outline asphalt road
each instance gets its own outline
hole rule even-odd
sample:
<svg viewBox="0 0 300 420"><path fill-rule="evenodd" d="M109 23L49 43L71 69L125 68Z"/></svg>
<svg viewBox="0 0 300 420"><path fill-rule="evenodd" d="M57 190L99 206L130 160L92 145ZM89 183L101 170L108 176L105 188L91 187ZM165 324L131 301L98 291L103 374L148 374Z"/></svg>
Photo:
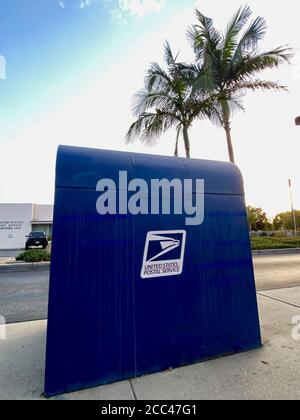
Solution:
<svg viewBox="0 0 300 420"><path fill-rule="evenodd" d="M286 254L288 255L259 256L255 257L254 260L256 283L258 291L279 289L300 286L300 254Z"/></svg>
<svg viewBox="0 0 300 420"><path fill-rule="evenodd" d="M32 271L29 272L0 273L0 316L4 316L6 320L6 323L11 323L47 319L48 287L49 271Z"/></svg>
<svg viewBox="0 0 300 420"><path fill-rule="evenodd" d="M48 281L49 271L38 271L36 272L10 273L0 273L0 316L4 316L7 323L23 322L31 320L47 319ZM300 254L292 254L288 255L268 256L259 256L254 258L256 281L258 291L288 288L296 286L300 286Z"/></svg>

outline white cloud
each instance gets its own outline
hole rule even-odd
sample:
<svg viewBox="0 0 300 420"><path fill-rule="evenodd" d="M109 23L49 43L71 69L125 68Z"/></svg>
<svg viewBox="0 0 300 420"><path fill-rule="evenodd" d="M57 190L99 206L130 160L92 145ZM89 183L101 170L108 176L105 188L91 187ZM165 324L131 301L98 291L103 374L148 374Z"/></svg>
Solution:
<svg viewBox="0 0 300 420"><path fill-rule="evenodd" d="M140 19L149 14L153 13L157 13L161 11L165 6L166 0L105 0L110 6L110 11L113 19L117 20L122 23L126 23L128 17Z"/></svg>
<svg viewBox="0 0 300 420"><path fill-rule="evenodd" d="M83 9L90 6L91 4L91 0L82 0L79 7L82 9Z"/></svg>
<svg viewBox="0 0 300 420"><path fill-rule="evenodd" d="M94 3L95 3L95 0L74 0L76 1L72 3L74 4L75 2L75 7L77 7L81 9L84 9L90 6ZM58 6L64 9L70 6L67 0L62 0L58 2Z"/></svg>

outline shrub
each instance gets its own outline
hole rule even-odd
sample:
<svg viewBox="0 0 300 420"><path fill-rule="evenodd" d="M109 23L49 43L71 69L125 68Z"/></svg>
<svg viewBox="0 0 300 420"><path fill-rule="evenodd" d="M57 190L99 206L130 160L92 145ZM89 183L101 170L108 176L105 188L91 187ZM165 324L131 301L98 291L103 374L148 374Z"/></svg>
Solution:
<svg viewBox="0 0 300 420"><path fill-rule="evenodd" d="M50 255L47 251L38 249L34 250L32 250L26 251L22 253L17 257L16 258L17 261L32 262L45 262L50 261Z"/></svg>
<svg viewBox="0 0 300 420"><path fill-rule="evenodd" d="M261 237L257 237L255 238L251 238L252 248L254 250L278 249L290 249L299 247L300 249L300 237L287 238L287 237L282 238L278 237L269 238Z"/></svg>

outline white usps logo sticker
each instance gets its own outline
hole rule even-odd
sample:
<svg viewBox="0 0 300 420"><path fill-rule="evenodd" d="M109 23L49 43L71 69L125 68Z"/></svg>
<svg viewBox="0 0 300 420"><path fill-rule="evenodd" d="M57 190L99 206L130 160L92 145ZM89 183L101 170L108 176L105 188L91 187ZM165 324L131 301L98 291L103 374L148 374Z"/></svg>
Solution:
<svg viewBox="0 0 300 420"><path fill-rule="evenodd" d="M144 279L178 275L182 274L183 270L186 236L186 231L182 230L180 231L154 231L147 234L145 246L141 276Z"/></svg>

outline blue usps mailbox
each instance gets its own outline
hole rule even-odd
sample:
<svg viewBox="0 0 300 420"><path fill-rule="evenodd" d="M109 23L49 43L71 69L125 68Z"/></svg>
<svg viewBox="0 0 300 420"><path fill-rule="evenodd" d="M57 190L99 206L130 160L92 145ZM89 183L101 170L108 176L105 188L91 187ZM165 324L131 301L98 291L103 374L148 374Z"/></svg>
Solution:
<svg viewBox="0 0 300 420"><path fill-rule="evenodd" d="M60 147L58 151L48 321L45 392L48 396L121 380L188 364L214 357L259 348L261 341L253 269L242 179L238 169L231 164L78 148Z"/></svg>

